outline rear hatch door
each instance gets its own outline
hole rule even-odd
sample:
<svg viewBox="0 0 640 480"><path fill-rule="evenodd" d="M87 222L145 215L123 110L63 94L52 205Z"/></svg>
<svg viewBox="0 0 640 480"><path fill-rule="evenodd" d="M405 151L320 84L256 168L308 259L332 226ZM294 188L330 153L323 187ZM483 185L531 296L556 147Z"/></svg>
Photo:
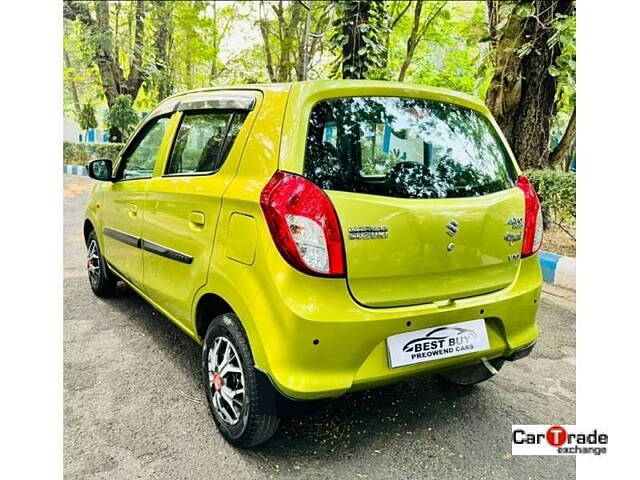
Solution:
<svg viewBox="0 0 640 480"><path fill-rule="evenodd" d="M517 274L522 241L522 221L524 214L524 194L514 185L517 175L514 164L488 118L474 110L452 104L429 100L395 97L354 97L321 101L312 110L305 157L304 175L327 191L336 209L344 236L348 285L353 298L363 305L374 307L402 306L462 298L498 290L510 284Z"/></svg>
<svg viewBox="0 0 640 480"><path fill-rule="evenodd" d="M389 198L342 192L329 192L339 216L345 241L348 285L353 297L362 304L374 307L409 305L467 297L497 290L509 285L516 275L521 244L520 232L507 223L508 218L521 218L524 208L524 200L521 190L512 189L476 198L417 200Z"/></svg>

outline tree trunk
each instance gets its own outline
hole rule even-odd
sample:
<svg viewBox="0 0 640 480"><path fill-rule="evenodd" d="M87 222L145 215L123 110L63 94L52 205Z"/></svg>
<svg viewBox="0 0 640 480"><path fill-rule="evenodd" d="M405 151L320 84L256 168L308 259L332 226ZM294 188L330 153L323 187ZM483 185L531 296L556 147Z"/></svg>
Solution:
<svg viewBox="0 0 640 480"><path fill-rule="evenodd" d="M218 33L217 7L215 2L211 3L212 9L212 36L211 41L213 53L212 54L210 74L210 80L211 82L215 81L218 77L218 70L217 66L218 62L219 38Z"/></svg>
<svg viewBox="0 0 640 480"><path fill-rule="evenodd" d="M128 78L126 79L125 90L123 93L129 94L134 102L139 90L144 80L144 75L142 61L142 57L144 46L144 28L145 4L143 0L136 1L135 20L135 32L134 43Z"/></svg>
<svg viewBox="0 0 640 480"><path fill-rule="evenodd" d="M398 78L398 81L403 81L411 61L417 45L417 41L420 24L420 19L422 14L423 0L417 0L415 4L412 28L409 36L407 39L407 43L406 54L402 64Z"/></svg>
<svg viewBox="0 0 640 480"><path fill-rule="evenodd" d="M262 0L259 7L259 24L265 50L266 62L266 66L268 75L271 82L275 82L277 81L273 64L273 59L271 51L269 27L268 21L263 15L262 10L264 3Z"/></svg>
<svg viewBox="0 0 640 480"><path fill-rule="evenodd" d="M170 70L170 50L171 40L173 33L173 23L172 19L173 13L173 3L156 1L154 5L156 10L156 34L154 43L155 59L155 64L156 68L160 74L157 89L157 100L160 101L172 94L173 87Z"/></svg>
<svg viewBox="0 0 640 480"><path fill-rule="evenodd" d="M361 1L357 1L351 13L354 18L354 27L352 28L345 24L344 28L344 32L348 39L347 43L343 46L342 57L344 59L342 65L342 78L347 79L365 79L365 72L358 69L355 63L357 56L357 52L363 43L361 29L357 26L369 24L369 11L370 7L369 2Z"/></svg>
<svg viewBox="0 0 640 480"><path fill-rule="evenodd" d="M423 4L423 0L417 0L414 10L414 16L412 28L409 38L407 40L407 45L406 54L401 67L398 79L398 81L403 81L414 56L417 47L432 23L445 6L446 2L441 3L432 9L430 13L423 23L421 25L421 20Z"/></svg>
<svg viewBox="0 0 640 480"><path fill-rule="evenodd" d="M405 6L397 9L399 2L393 2L391 8L392 9L388 14L387 20L388 22L387 27L384 32L383 39L383 43L385 50L385 54L382 63L381 69L386 72L385 74L385 78L388 78L388 74L387 70L388 66L390 47L390 37L393 30L408 10L411 5L412 1L407 1Z"/></svg>
<svg viewBox="0 0 640 480"><path fill-rule="evenodd" d="M556 81L549 73L549 68L555 61L560 52L560 46L548 47L548 41L555 32L553 22L556 14L568 15L572 12L573 6L571 0L534 0L530 2L521 2L533 5L533 15L523 19L517 18L513 12L505 25L499 28L504 7L509 7L509 3L497 0L488 0L488 12L490 32L496 60L496 71L487 92L486 102L504 133L518 161L523 168L544 168L549 166L549 154L548 150L551 120L555 110ZM524 52L519 50L524 46L531 46Z"/></svg>
<svg viewBox="0 0 640 480"><path fill-rule="evenodd" d="M293 63L297 81L302 81L306 80L305 75L307 71L309 59L309 49L308 40L311 27L310 18L311 12L303 11L305 19L301 32L297 33L298 43L297 52L295 52L295 57ZM309 23L307 25L307 18L309 19Z"/></svg>
<svg viewBox="0 0 640 480"><path fill-rule="evenodd" d="M576 110L574 106L573 112L571 116L561 140L553 151L549 154L549 165L556 168L561 165L563 170L567 170L567 158L572 151L576 136Z"/></svg>
<svg viewBox="0 0 640 480"><path fill-rule="evenodd" d="M74 105L74 109L76 117L76 120L80 115L80 105L79 98L75 82L72 77L69 81L69 87L71 92ZM66 50L63 50L64 58L65 65L67 69L71 69L72 67L71 63L70 58Z"/></svg>
<svg viewBox="0 0 640 480"><path fill-rule="evenodd" d="M99 70L104 92L109 109L113 105L115 98L122 93L121 87L124 75L118 62L114 57L112 49L113 39L109 23L109 4L106 2L95 1L96 17L96 21L90 25L90 32L97 38L104 40L96 43L95 58Z"/></svg>
<svg viewBox="0 0 640 480"><path fill-rule="evenodd" d="M277 26L277 37L280 49L277 53L277 64L274 64L274 54L272 48L272 44L270 40L271 34L269 22L264 16L262 12L264 2L260 2L259 19L259 25L265 50L267 71L271 82L287 82L291 80L292 67L298 77L298 60L299 50L295 43L296 33L299 29L302 19L302 7L299 2L292 2L288 8L291 13L291 17L287 21L286 14L287 9L281 0L276 5L272 4L271 7L276 16ZM292 61L293 56L296 62Z"/></svg>
<svg viewBox="0 0 640 480"><path fill-rule="evenodd" d="M310 15L309 36L309 41L307 47L306 66L304 62L305 56L305 48L304 39L306 20L306 10L301 13L304 20L301 27L301 33L298 37L300 40L298 46L297 52L295 52L294 66L296 74L296 79L300 81L305 80L309 78L309 70L313 60L322 42L322 38L310 35L314 32L325 32L328 27L328 17L321 12L326 7L316 2L309 2L308 4L311 9ZM305 79L305 71L307 75Z"/></svg>
<svg viewBox="0 0 640 480"><path fill-rule="evenodd" d="M276 12L279 24L279 31L281 32L280 45L280 54L277 71L277 81L282 82L287 82L291 80L291 71L292 65L291 56L294 50L294 33L297 30L302 18L301 13L302 8L299 2L295 2L289 7L291 10L291 19L287 23L282 2Z"/></svg>

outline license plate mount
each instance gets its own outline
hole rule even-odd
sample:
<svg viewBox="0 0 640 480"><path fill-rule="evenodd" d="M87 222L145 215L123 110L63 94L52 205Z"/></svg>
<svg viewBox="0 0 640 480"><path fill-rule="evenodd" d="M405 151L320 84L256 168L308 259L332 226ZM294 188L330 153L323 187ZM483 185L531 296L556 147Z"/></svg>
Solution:
<svg viewBox="0 0 640 480"><path fill-rule="evenodd" d="M490 345L488 338L486 324L484 319L472 320L418 330L391 336L386 339L388 358L390 369L473 353L489 349Z"/></svg>

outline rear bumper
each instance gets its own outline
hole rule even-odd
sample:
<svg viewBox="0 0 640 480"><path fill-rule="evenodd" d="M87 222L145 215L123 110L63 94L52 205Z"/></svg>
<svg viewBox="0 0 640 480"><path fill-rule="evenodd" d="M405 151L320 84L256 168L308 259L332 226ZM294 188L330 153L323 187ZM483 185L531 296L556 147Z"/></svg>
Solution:
<svg viewBox="0 0 640 480"><path fill-rule="evenodd" d="M538 334L535 320L541 289L542 277L537 255L522 261L516 278L510 286L497 292L459 300L444 306L429 304L419 306L375 309L358 305L351 299L343 279L320 279L306 276L293 271L274 277L274 285L257 294L247 312L254 326L250 338L257 368L266 374L281 393L292 399L311 399L340 396L347 391L378 386L480 362L483 357L490 359L500 357L514 360L526 355L535 342ZM386 338L395 334L480 318L486 319L490 348L484 351L392 369L388 366Z"/></svg>
<svg viewBox="0 0 640 480"><path fill-rule="evenodd" d="M535 346L535 340L532 344L514 352L504 358L509 361L516 361L526 357L531 353Z"/></svg>

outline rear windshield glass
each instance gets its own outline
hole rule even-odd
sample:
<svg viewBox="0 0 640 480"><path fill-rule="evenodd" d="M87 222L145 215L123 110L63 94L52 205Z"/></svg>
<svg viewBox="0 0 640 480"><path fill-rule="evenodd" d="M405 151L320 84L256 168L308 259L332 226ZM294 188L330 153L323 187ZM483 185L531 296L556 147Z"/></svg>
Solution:
<svg viewBox="0 0 640 480"><path fill-rule="evenodd" d="M476 196L512 188L517 174L489 120L472 110L451 104L428 100L393 97L353 97L322 101L315 105L311 114L305 155L304 176L324 189L346 191L407 198L435 198Z"/></svg>

